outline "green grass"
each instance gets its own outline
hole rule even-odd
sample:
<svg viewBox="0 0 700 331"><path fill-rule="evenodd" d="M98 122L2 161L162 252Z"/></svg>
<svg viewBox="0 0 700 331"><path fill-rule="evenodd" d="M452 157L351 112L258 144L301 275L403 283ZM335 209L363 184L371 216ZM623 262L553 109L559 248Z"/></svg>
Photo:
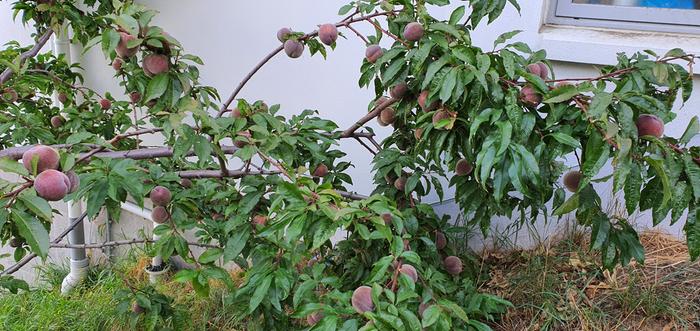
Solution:
<svg viewBox="0 0 700 331"><path fill-rule="evenodd" d="M65 266L50 265L40 269L40 284L33 291L16 294L0 293L0 330L119 330L148 329L149 323L143 320L142 314L135 326L130 324L131 314L120 314L117 309L118 302L114 298L115 292L125 288L124 278L137 287L146 285L147 277L141 273L145 259L138 260L132 258L111 266L97 266L90 269L85 282L68 296L61 296L60 291L61 280L69 272ZM171 328L177 330L236 330L236 322L232 316L230 307L225 304L223 299L227 292L223 288L217 287L212 290L209 298L199 296L186 284L165 281L156 287L159 291L175 299L176 317L167 322Z"/></svg>

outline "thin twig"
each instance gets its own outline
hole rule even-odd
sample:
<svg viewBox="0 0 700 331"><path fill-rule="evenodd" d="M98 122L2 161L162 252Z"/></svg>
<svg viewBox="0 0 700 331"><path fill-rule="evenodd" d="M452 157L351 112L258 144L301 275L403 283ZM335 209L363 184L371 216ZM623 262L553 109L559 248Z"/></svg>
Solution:
<svg viewBox="0 0 700 331"><path fill-rule="evenodd" d="M19 66L22 66L26 59L36 56L38 53L49 40L53 33L53 29L48 29L37 41L37 43L29 50L21 54L20 57ZM8 67L0 75L0 85L4 84L5 82L9 80L13 73L12 69Z"/></svg>
<svg viewBox="0 0 700 331"><path fill-rule="evenodd" d="M102 248L129 245L147 243L154 243L158 240L148 239L131 239L129 240L124 240L104 242L100 243L80 244L68 244L60 243L50 244L50 248L92 249L97 249ZM195 242L187 242L187 245L192 246L204 247L213 248L221 248L221 245L199 243Z"/></svg>

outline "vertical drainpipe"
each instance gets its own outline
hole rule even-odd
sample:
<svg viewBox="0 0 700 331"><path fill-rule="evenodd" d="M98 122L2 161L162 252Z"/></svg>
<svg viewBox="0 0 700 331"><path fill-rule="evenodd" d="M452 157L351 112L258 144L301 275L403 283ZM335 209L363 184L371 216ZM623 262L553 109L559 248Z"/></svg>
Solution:
<svg viewBox="0 0 700 331"><path fill-rule="evenodd" d="M89 261L86 255L86 250L83 248L72 248L70 251L70 272L63 280L61 287L61 293L65 295L75 288L86 276ZM56 56L63 54L66 62L72 65L71 54L71 47L67 25L58 33L56 33L53 38L54 44L53 51ZM85 244L84 225L82 221L69 233L68 240L70 244ZM81 201L77 201L68 201L68 216L69 220L68 224L71 224L82 215L82 206ZM53 102L56 107L62 107L55 92Z"/></svg>
<svg viewBox="0 0 700 331"><path fill-rule="evenodd" d="M154 284L158 282L159 278L168 271L169 267L168 265L164 264L162 257L163 256L157 255L152 258L150 265L146 267L145 271L149 275L149 279L150 283ZM153 224L153 230L160 224L152 221L151 210L144 208L138 206L132 203L127 201L121 205L122 209L141 217L152 222ZM159 236L153 233L151 238L155 241L159 240Z"/></svg>

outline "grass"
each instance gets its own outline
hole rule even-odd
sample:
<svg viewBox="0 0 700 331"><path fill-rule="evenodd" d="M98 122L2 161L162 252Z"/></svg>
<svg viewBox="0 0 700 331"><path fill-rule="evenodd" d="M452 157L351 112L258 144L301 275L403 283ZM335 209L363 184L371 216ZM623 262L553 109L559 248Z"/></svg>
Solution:
<svg viewBox="0 0 700 331"><path fill-rule="evenodd" d="M129 258L117 265L92 267L89 271L86 281L69 296L61 296L60 285L63 278L68 272L65 266L50 265L40 269L41 283L36 290L15 295L10 294L0 295L0 330L121 330L146 329L143 319L136 326L132 326L128 315L120 314L117 310L118 303L113 296L119 290L125 288L123 278L137 287L147 284L147 278L142 269L148 262L148 257ZM227 292L220 286L212 290L209 298L197 296L193 290L186 284L164 281L157 286L157 290L174 298L177 318L170 322L172 329L180 330L234 330L236 323L229 312L231 307L225 306L223 298Z"/></svg>
<svg viewBox="0 0 700 331"><path fill-rule="evenodd" d="M640 237L647 253L644 265L633 263L626 267L618 267L612 273L599 269L599 257L587 249L586 236L579 233L570 236L551 245L541 245L531 250L515 250L504 253L483 253L481 269L488 270L488 277L480 282L480 290L501 296L516 305L492 326L495 330L696 330L700 324L700 264L690 262L684 243L660 232L645 232Z"/></svg>

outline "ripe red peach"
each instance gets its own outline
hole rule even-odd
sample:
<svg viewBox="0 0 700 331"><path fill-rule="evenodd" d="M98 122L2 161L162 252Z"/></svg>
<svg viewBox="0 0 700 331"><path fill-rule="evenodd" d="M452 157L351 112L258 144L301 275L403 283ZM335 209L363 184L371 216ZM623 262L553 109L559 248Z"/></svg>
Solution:
<svg viewBox="0 0 700 331"><path fill-rule="evenodd" d="M370 45L366 50L365 56L367 61L371 63L375 63L379 58L383 56L383 49L378 45Z"/></svg>
<svg viewBox="0 0 700 331"><path fill-rule="evenodd" d="M365 312L374 311L374 304L372 300L371 294L372 290L369 286L360 286L354 291L351 299L351 303L353 307L357 312L361 314Z"/></svg>
<svg viewBox="0 0 700 331"><path fill-rule="evenodd" d="M303 54L304 48L304 44L296 40L291 39L284 42L284 50L287 55L291 58L298 58Z"/></svg>
<svg viewBox="0 0 700 331"><path fill-rule="evenodd" d="M455 256L448 256L444 261L444 267L447 272L451 275L455 276L460 274L461 273L463 269L463 265L461 259Z"/></svg>
<svg viewBox="0 0 700 331"><path fill-rule="evenodd" d="M312 326L316 324L324 318L324 316L323 312L319 311L317 311L313 313L309 315L308 315L306 319L309 326Z"/></svg>
<svg viewBox="0 0 700 331"><path fill-rule="evenodd" d="M438 108L439 107L439 103L438 101L434 101L428 105L427 104L430 92L427 90L423 90L419 95L418 99L418 103L422 110L426 112L432 111Z"/></svg>
<svg viewBox="0 0 700 331"><path fill-rule="evenodd" d="M289 28L281 28L277 33L277 39L281 42L283 43L288 39L289 35L293 33L293 31Z"/></svg>
<svg viewBox="0 0 700 331"><path fill-rule="evenodd" d="M390 213L385 213L381 215L381 216L384 222L387 226L391 224L393 220L393 215Z"/></svg>
<svg viewBox="0 0 700 331"><path fill-rule="evenodd" d="M170 67L169 59L167 56L160 54L151 54L144 57L142 65L144 72L147 76L154 76L169 71Z"/></svg>
<svg viewBox="0 0 700 331"><path fill-rule="evenodd" d="M68 101L68 97L66 93L62 92L58 94L57 99L60 103L65 105Z"/></svg>
<svg viewBox="0 0 700 331"><path fill-rule="evenodd" d="M450 117L450 115L447 111L443 110L439 110L433 115L432 120L433 126L437 126L440 121L451 118ZM447 128L444 126L440 128Z"/></svg>
<svg viewBox="0 0 700 331"><path fill-rule="evenodd" d="M663 136L664 130L664 125L663 121L656 116L652 115L643 114L638 117L636 124L638 131L638 136L644 136L648 135L660 138Z"/></svg>
<svg viewBox="0 0 700 331"><path fill-rule="evenodd" d="M407 178L403 176L400 177L394 181L394 186L397 190L402 191L404 191L407 180Z"/></svg>
<svg viewBox="0 0 700 331"><path fill-rule="evenodd" d="M49 169L42 172L35 178L34 185L37 195L49 201L58 201L63 199L69 192L71 185L69 178L64 174L57 170Z"/></svg>
<svg viewBox="0 0 700 331"><path fill-rule="evenodd" d="M120 58L118 57L114 59L112 63L112 66L115 71L119 71L121 70L123 65L123 60Z"/></svg>
<svg viewBox="0 0 700 331"><path fill-rule="evenodd" d="M529 107L537 107L542 101L542 96L533 86L527 85L521 89L520 94L520 99L522 103Z"/></svg>
<svg viewBox="0 0 700 331"><path fill-rule="evenodd" d="M154 222L160 224L164 224L170 217L170 215L166 208L162 206L157 206L152 210L151 217Z"/></svg>
<svg viewBox="0 0 700 331"><path fill-rule="evenodd" d="M406 264L402 264L399 268L399 272L406 275L414 281L412 282L417 282L418 278L418 274L416 268L411 265Z"/></svg>
<svg viewBox="0 0 700 331"><path fill-rule="evenodd" d="M249 130L245 130L238 133L238 137L239 136L245 139L238 138L234 141L234 145L238 148L244 148L247 144L248 146L248 139L251 138L251 134Z"/></svg>
<svg viewBox="0 0 700 331"><path fill-rule="evenodd" d="M69 178L70 185L68 193L73 193L79 188L80 184L80 180L79 176L74 172L76 171L70 171L65 175Z"/></svg>
<svg viewBox="0 0 700 331"><path fill-rule="evenodd" d="M101 99L99 103L102 110L107 110L111 108L111 101L107 99Z"/></svg>
<svg viewBox="0 0 700 331"><path fill-rule="evenodd" d="M325 177L328 173L328 167L324 164L322 163L317 166L312 175L315 177Z"/></svg>
<svg viewBox="0 0 700 331"><path fill-rule="evenodd" d="M527 66L527 71L532 74L538 76L544 80L548 79L549 71L547 65L541 62L537 62L539 63L534 63Z"/></svg>
<svg viewBox="0 0 700 331"><path fill-rule="evenodd" d="M241 112L238 108L234 108L236 109L231 110L231 117L236 118L241 118L242 116Z"/></svg>
<svg viewBox="0 0 700 331"><path fill-rule="evenodd" d="M416 128L414 132L414 137L417 139L415 140L420 140L422 137L424 130L423 128Z"/></svg>
<svg viewBox="0 0 700 331"><path fill-rule="evenodd" d="M323 44L330 46L334 44L338 37L338 31L335 25L331 24L324 24L319 27L318 34L319 38Z"/></svg>
<svg viewBox="0 0 700 331"><path fill-rule="evenodd" d="M180 182L180 185L185 188L191 188L193 184L191 180L187 178L182 178Z"/></svg>
<svg viewBox="0 0 700 331"><path fill-rule="evenodd" d="M31 148L24 153L22 157L22 162L24 166L29 172L33 172L32 163L33 159L37 157L37 173L41 173L46 170L53 169L58 169L59 165L60 157L59 153L51 147L43 145L38 145Z"/></svg>
<svg viewBox="0 0 700 331"><path fill-rule="evenodd" d="M125 32L120 32L120 39L117 45L115 50L117 54L122 58L126 58L134 56L138 50L138 47L128 48L128 42L137 39L136 37Z"/></svg>
<svg viewBox="0 0 700 331"><path fill-rule="evenodd" d="M464 176L468 175L473 171L473 167L471 163L467 160L465 159L461 159L456 163L455 170L456 174L459 176Z"/></svg>
<svg viewBox="0 0 700 331"><path fill-rule="evenodd" d="M134 302L132 305L132 309L131 309L133 313L138 314L142 314L144 312L144 308L140 306L137 302Z"/></svg>
<svg viewBox="0 0 700 331"><path fill-rule="evenodd" d="M23 242L23 240L19 238L15 237L13 237L9 242L9 246L13 248L17 248L22 246Z"/></svg>
<svg viewBox="0 0 700 331"><path fill-rule="evenodd" d="M380 116L381 122L385 123L387 125L392 124L395 122L396 116L395 112L393 108L387 108L383 110L382 110L380 114Z"/></svg>
<svg viewBox="0 0 700 331"><path fill-rule="evenodd" d="M447 239L445 235L445 234L440 231L436 231L435 240L435 244L437 249L440 250L444 249L447 245Z"/></svg>
<svg viewBox="0 0 700 331"><path fill-rule="evenodd" d="M265 226L268 220L268 216L258 214L254 216L252 220L252 224L257 228L261 228Z"/></svg>
<svg viewBox="0 0 700 331"><path fill-rule="evenodd" d="M150 198L154 205L161 206L165 206L169 204L172 196L170 191L168 188L161 186L155 186L150 193Z"/></svg>
<svg viewBox="0 0 700 331"><path fill-rule="evenodd" d="M579 188L580 182L583 175L580 171L570 171L564 175L563 180L564 186L571 192L577 192Z"/></svg>
<svg viewBox="0 0 700 331"><path fill-rule="evenodd" d="M403 82L393 86L390 90L390 96L395 99L400 99L404 97L408 92L409 88L408 89L408 84L404 82Z"/></svg>
<svg viewBox="0 0 700 331"><path fill-rule="evenodd" d="M55 115L57 116L53 116L50 120L51 126L56 129L61 127L64 123L65 121L63 117L59 115Z"/></svg>
<svg viewBox="0 0 700 331"><path fill-rule="evenodd" d="M423 25L417 22L412 22L408 24L407 24L404 30L403 35L406 40L411 41L416 41L420 40L423 36L424 34L424 30Z"/></svg>
<svg viewBox="0 0 700 331"><path fill-rule="evenodd" d="M136 91L129 93L130 101L135 104L139 102L141 102L140 101L142 97L141 93L137 91Z"/></svg>

